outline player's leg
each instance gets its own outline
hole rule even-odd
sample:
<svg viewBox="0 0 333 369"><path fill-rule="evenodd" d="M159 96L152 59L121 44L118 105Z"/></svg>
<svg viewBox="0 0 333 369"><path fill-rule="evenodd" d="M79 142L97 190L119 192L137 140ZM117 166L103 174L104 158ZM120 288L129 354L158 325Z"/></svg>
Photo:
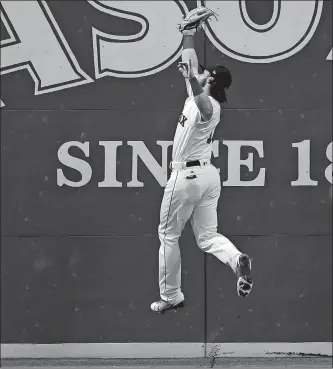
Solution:
<svg viewBox="0 0 333 369"><path fill-rule="evenodd" d="M251 265L249 257L241 252L237 248L228 238L217 232L217 207L221 189L220 178L218 173L215 167L211 166L207 174L206 179L208 184L207 189L203 195L200 202L195 208L191 220L192 227L199 247L204 251L212 254L225 264L230 266L236 274L238 278L237 285L237 291L240 296L247 296L251 289L253 283L250 274Z"/></svg>
<svg viewBox="0 0 333 369"><path fill-rule="evenodd" d="M217 216L216 207L217 209L218 196L214 195L214 196L205 198L196 206L191 219L192 228L196 238L197 243L201 250L212 254L225 264L230 266L234 272L236 272L237 264L237 260L241 253L229 239L221 234L217 233Z"/></svg>
<svg viewBox="0 0 333 369"><path fill-rule="evenodd" d="M174 172L168 182L164 192L164 196L162 201L160 215L160 223L158 229L160 242L159 257L159 283L161 300L155 303L153 303L151 307L153 311L161 312L178 305L184 300L184 296L181 290L181 256L178 241L183 229L193 210L193 203L188 195L188 190L186 181L182 172Z"/></svg>

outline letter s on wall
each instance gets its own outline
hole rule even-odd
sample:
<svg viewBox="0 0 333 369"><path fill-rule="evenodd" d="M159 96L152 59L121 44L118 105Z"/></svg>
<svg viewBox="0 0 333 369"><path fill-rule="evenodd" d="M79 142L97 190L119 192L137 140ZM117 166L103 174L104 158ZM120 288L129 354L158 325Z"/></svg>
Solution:
<svg viewBox="0 0 333 369"><path fill-rule="evenodd" d="M107 34L93 27L93 41L95 72L96 78L101 78L107 76L111 76L123 78L137 78L155 74L167 68L175 62L180 57L182 48L182 35L178 30L176 26L188 10L184 2L180 0L168 1L146 1L148 2L115 0L110 1L96 0L90 0L88 3L98 10L111 16L119 17L137 22L141 25L141 31L134 35L123 36Z"/></svg>

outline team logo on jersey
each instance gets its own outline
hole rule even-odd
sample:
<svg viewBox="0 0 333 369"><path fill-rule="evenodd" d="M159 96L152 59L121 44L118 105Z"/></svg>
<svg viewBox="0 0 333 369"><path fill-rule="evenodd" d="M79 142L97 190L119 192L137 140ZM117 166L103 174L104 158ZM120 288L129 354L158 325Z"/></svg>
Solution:
<svg viewBox="0 0 333 369"><path fill-rule="evenodd" d="M182 113L179 119L178 123L184 127L185 123L186 122L188 118L183 114Z"/></svg>

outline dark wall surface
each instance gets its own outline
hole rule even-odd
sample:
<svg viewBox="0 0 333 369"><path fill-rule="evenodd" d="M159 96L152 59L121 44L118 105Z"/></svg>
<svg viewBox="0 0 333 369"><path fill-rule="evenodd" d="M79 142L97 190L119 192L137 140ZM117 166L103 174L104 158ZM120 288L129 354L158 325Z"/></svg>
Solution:
<svg viewBox="0 0 333 369"><path fill-rule="evenodd" d="M197 248L190 227L186 227L180 242L183 259L183 289L186 296L186 310L161 316L149 312L150 303L158 298L158 235L159 209L167 176L173 136L185 97L184 82L176 67L181 51L181 37L176 28L185 10L195 8L196 2L160 2L159 8L137 1L134 9L124 9L120 1L95 2L95 7L85 1L12 2L2 0L1 47L1 165L1 320L2 343L120 342L332 342L332 62L329 55L332 45L332 1L314 1L282 2L275 25L264 31L246 26L242 17L230 21L239 30L224 40L216 41L228 24L224 14L235 17L234 1L206 1L221 17L197 35L196 44L200 62L211 64L224 63L232 71L233 81L223 115L215 134L214 163L220 170L223 187L219 204L219 230L253 258L254 289L249 299L241 300L236 293L236 282L231 270ZM258 25L267 23L274 14L273 2L247 1L247 15ZM141 31L140 21L146 33L127 43L122 43L117 37L129 38ZM27 34L35 29L38 40L32 41ZM166 21L160 18L167 10L170 16ZM135 43L148 41L136 49ZM238 163L249 158L247 166ZM71 146L66 157L66 145Z"/></svg>

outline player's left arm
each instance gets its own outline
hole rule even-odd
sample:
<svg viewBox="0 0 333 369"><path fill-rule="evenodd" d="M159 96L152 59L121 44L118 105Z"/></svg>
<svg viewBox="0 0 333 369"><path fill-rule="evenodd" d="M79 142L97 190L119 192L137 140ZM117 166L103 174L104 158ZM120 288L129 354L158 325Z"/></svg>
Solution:
<svg viewBox="0 0 333 369"><path fill-rule="evenodd" d="M195 49L195 41L194 39L196 31L195 29L190 29L192 30L183 31L183 40L182 61L184 63L189 63L189 60L191 60L194 75L198 75L199 74L198 70L199 66L198 58ZM190 82L185 77L186 88L189 96L193 95L192 94L191 85L190 87Z"/></svg>
<svg viewBox="0 0 333 369"><path fill-rule="evenodd" d="M189 82L191 86L195 102L199 110L204 121L208 121L212 118L213 112L213 106L211 101L207 94L204 91L200 85L193 71L191 59L189 59L189 63L178 63L178 67L180 71L183 75Z"/></svg>

